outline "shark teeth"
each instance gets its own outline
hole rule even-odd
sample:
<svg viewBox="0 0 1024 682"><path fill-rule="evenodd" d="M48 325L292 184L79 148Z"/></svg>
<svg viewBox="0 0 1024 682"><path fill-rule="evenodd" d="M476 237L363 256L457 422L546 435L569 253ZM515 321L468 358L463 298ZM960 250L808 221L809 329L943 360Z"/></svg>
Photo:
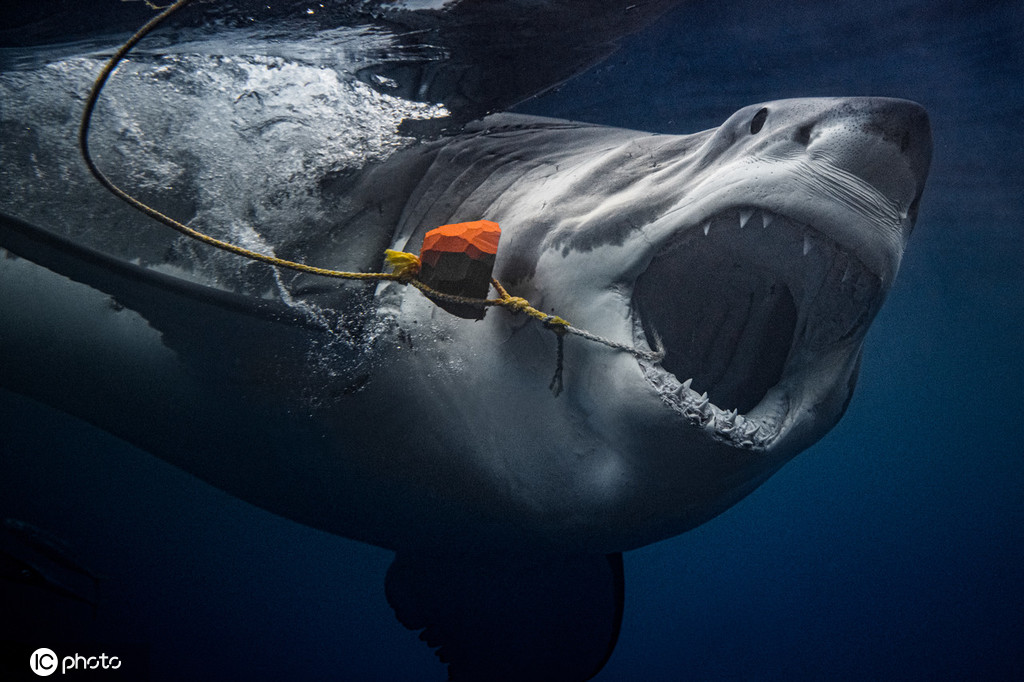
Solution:
<svg viewBox="0 0 1024 682"><path fill-rule="evenodd" d="M777 404L772 408L758 407L759 415L740 415L736 409L728 410L721 408L710 401L706 392L700 394L691 387L694 379L690 378L681 383L670 373L646 361L640 361L647 380L656 387L659 397L694 426L703 430L713 438L743 449L761 449L770 444L779 434L787 411L785 404Z"/></svg>
<svg viewBox="0 0 1024 682"><path fill-rule="evenodd" d="M703 430L716 440L725 441L731 445L745 449L762 449L778 436L787 410L784 405L776 405L774 410L758 406L762 416L740 415L736 409L726 410L709 401L707 392L699 393L692 388L693 379L689 378L680 383L672 374L649 362L641 360L640 364L647 379L658 390L659 397L694 426Z"/></svg>
<svg viewBox="0 0 1024 682"><path fill-rule="evenodd" d="M881 299L882 281L854 253L813 227L761 208L741 206L729 209L698 222L694 228L680 230L661 249L634 287L634 344L639 348L657 345L655 337L663 338L665 355L657 360L640 360L644 375L665 403L695 427L733 447L764 450L779 437L787 421L791 400L783 389L810 358L850 343L868 324ZM719 399L737 403L723 408L713 403L704 388ZM681 290L693 292L683 300L671 292ZM720 274L726 271L738 273L738 278Z"/></svg>
<svg viewBox="0 0 1024 682"><path fill-rule="evenodd" d="M814 338L814 348L820 348L830 340L840 340L864 321L863 308L874 298L884 283L854 256L843 251L836 243L813 228L763 209L740 207L716 215L702 222L699 230L710 240L724 239L747 244L743 249L756 250L759 259L766 260L774 257L781 261L794 252L801 257L790 263L781 278L794 282L801 301L821 301L818 305L801 307L810 314L802 326L813 331L808 335ZM770 235L743 229L759 214L763 228L774 225ZM665 252L681 247L691 237L691 233L682 235L680 240L666 247ZM829 295L835 298L838 305L831 305L825 299ZM764 247L775 248L775 256L769 251L764 251ZM825 298L820 296L820 289L828 290Z"/></svg>

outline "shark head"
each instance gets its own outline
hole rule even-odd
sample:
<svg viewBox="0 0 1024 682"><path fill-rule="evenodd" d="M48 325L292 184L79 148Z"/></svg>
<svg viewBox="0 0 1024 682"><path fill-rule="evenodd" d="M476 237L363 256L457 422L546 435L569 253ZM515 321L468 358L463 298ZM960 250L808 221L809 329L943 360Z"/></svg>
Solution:
<svg viewBox="0 0 1024 682"><path fill-rule="evenodd" d="M489 440L476 462L501 483L489 493L500 496L530 480L529 511L564 537L589 538L602 547L638 546L686 530L729 507L832 428L850 403L866 332L893 282L916 215L930 160L931 141L927 114L912 102L874 98L786 100L753 105L738 111L719 128L689 136L664 136L517 117L489 121L439 151L427 172L421 199L406 206L407 230L395 246L414 247L425 226L483 217L501 222L504 232L495 273L514 293L600 337L653 354L643 357L572 337L565 340L565 394L556 399L547 390L554 357L552 334L498 310L481 323L452 323L429 304L404 302L403 328L431 331L413 345L436 348L438 336L476 352L464 355L434 390L434 406L451 406L459 394L478 397L470 422L487 425L512 417L523 428ZM465 154L467 139L482 156ZM459 189L457 202L443 197Z"/></svg>
<svg viewBox="0 0 1024 682"><path fill-rule="evenodd" d="M931 142L927 114L914 103L884 99L799 99L755 105L739 110L703 143L693 170L699 179L680 201L642 231L648 247L631 265L631 317L636 345L664 348L661 363L640 362L643 374L668 407L728 446L772 453L797 451L816 441L836 423L852 396L864 336L893 282L914 223L930 161Z"/></svg>

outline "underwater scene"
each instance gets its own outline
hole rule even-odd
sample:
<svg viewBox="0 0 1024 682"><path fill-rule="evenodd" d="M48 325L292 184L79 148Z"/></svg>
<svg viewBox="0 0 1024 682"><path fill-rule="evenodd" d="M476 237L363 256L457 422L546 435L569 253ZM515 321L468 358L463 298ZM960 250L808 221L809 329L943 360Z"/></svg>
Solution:
<svg viewBox="0 0 1024 682"><path fill-rule="evenodd" d="M670 0L363 0L279 3L209 0L183 3L132 48L98 91L93 84L120 46L164 8L137 0L0 8L0 670L6 680L50 675L141 680L1011 680L1024 678L1024 422L1016 417L1024 387L1024 3L897 0L887 3Z"/></svg>

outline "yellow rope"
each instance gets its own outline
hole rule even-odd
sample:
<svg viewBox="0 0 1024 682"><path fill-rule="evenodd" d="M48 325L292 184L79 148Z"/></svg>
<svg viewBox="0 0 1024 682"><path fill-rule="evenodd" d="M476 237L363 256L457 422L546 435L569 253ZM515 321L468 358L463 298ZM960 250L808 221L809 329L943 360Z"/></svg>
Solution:
<svg viewBox="0 0 1024 682"><path fill-rule="evenodd" d="M79 129L78 141L81 154L91 174L110 192L126 203L161 223L193 239L223 250L276 267L281 267L319 276L358 280L388 280L413 285L431 299L482 307L502 306L514 313L522 312L543 323L557 334L559 339L559 365L553 387L557 381L556 394L561 386L561 340L566 333L571 333L632 354L638 357L655 360L660 358L662 352L651 353L601 337L570 325L568 321L558 316L545 313L531 306L526 299L510 295L496 279L490 280L498 295L496 299L479 299L448 294L429 287L417 278L420 268L420 258L414 254L391 250L385 252L386 262L393 268L393 272L349 272L313 266L254 251L213 237L188 226L162 213L132 196L114 184L96 165L89 152L88 141L91 118L100 94L110 75L138 42L170 16L193 0L178 0L148 22L123 44L104 66L94 83L85 105Z"/></svg>

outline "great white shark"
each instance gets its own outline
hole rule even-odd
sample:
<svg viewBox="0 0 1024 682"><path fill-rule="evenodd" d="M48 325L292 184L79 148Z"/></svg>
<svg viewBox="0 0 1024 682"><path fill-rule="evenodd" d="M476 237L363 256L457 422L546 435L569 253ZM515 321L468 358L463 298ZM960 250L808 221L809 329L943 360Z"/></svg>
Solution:
<svg viewBox="0 0 1024 682"><path fill-rule="evenodd" d="M276 294L245 295L100 251L11 215L0 218L1 385L82 418L244 500L299 523L396 551L385 589L398 618L440 651L453 679L587 679L599 671L614 647L623 611L622 552L686 532L735 504L834 426L851 400L866 333L894 280L915 221L932 153L928 116L913 102L883 98L824 98L765 102L740 109L717 128L692 135L665 135L520 115L497 114L395 153L346 180L347 209L337 231L297 250L315 264L350 270L379 271L384 248L416 252L427 229L486 217L504 230L493 274L514 294L618 344L658 354L628 352L573 337L565 339L562 394L549 390L557 342L550 330L523 316L495 308L477 322L450 315L413 288L398 283L339 285L306 275L278 276Z"/></svg>

